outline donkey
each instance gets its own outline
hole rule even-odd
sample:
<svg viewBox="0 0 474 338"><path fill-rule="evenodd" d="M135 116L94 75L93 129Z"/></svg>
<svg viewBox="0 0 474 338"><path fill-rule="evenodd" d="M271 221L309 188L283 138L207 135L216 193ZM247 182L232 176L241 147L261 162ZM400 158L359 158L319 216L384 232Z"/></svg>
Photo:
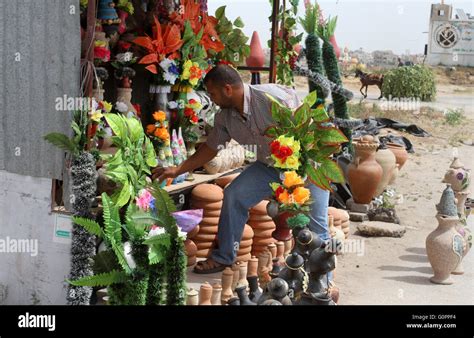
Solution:
<svg viewBox="0 0 474 338"><path fill-rule="evenodd" d="M381 99L383 95L382 91L383 79L384 75L382 74L371 74L365 73L359 69L357 69L355 73L355 77L359 77L362 84L362 86L360 89L361 94L366 98L367 96L368 85L377 85L380 91L380 95L377 99ZM362 90L365 86L365 95Z"/></svg>

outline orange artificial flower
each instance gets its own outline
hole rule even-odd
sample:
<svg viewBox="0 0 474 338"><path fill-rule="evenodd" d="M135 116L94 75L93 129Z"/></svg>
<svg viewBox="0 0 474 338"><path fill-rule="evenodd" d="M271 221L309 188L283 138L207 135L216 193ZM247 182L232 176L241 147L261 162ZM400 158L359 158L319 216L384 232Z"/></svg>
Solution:
<svg viewBox="0 0 474 338"><path fill-rule="evenodd" d="M301 177L294 171L286 171L288 172L284 172L285 180L284 178L283 184L286 188L290 188L297 185L301 185L304 184L304 183Z"/></svg>
<svg viewBox="0 0 474 338"><path fill-rule="evenodd" d="M285 190L279 194L277 200L278 198L278 202L285 204L289 204L289 199L290 197L287 190Z"/></svg>
<svg viewBox="0 0 474 338"><path fill-rule="evenodd" d="M308 201L310 197L310 193L309 189L301 187L299 187L295 189L292 194L295 202L299 204L303 204Z"/></svg>
<svg viewBox="0 0 474 338"><path fill-rule="evenodd" d="M168 137L170 136L168 130L165 128L157 128L154 133L154 135L158 138L159 138L164 141L170 138Z"/></svg>
<svg viewBox="0 0 474 338"><path fill-rule="evenodd" d="M153 118L156 120L154 121L162 122L166 120L166 113L162 111L157 111L153 113Z"/></svg>
<svg viewBox="0 0 474 338"><path fill-rule="evenodd" d="M146 133L150 135L153 135L154 131L155 133L156 126L154 124L150 124L146 126Z"/></svg>

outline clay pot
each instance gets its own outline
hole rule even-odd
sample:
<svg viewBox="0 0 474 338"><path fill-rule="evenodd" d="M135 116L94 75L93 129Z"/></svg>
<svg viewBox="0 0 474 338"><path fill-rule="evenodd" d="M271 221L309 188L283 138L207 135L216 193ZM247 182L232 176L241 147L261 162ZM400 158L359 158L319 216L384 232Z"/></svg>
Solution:
<svg viewBox="0 0 474 338"><path fill-rule="evenodd" d="M237 256L237 262L241 263L242 262L248 262L251 258L251 253L246 253L248 254L245 254L241 256Z"/></svg>
<svg viewBox="0 0 474 338"><path fill-rule="evenodd" d="M267 204L270 202L266 200L264 200L262 201L250 209L250 214L267 215Z"/></svg>
<svg viewBox="0 0 474 338"><path fill-rule="evenodd" d="M228 175L221 177L215 180L215 183L221 187L223 188L226 186L241 174L239 172L238 174Z"/></svg>
<svg viewBox="0 0 474 338"><path fill-rule="evenodd" d="M250 53L248 57L246 58L246 62L247 66L252 67L263 67L265 61L265 57L263 51L257 31L254 31L252 35L251 41L250 44Z"/></svg>
<svg viewBox="0 0 474 338"><path fill-rule="evenodd" d="M234 296L233 295L232 284L234 273L230 267L226 267L223 271L221 279L222 290L221 297L221 304L226 304L229 299Z"/></svg>
<svg viewBox="0 0 474 338"><path fill-rule="evenodd" d="M189 257L191 257L195 256L197 251L197 247L195 243L191 240L190 239L186 239L184 243L186 255Z"/></svg>
<svg viewBox="0 0 474 338"><path fill-rule="evenodd" d="M271 221L259 222L252 222L250 221L248 222L251 227L252 227L254 231L254 235L257 233L255 232L260 232L268 230L274 230L276 226L272 219ZM261 238L264 235L260 235Z"/></svg>
<svg viewBox="0 0 474 338"><path fill-rule="evenodd" d="M186 305L198 305L199 303L199 295L198 291L192 288L188 290L187 295L187 300Z"/></svg>
<svg viewBox="0 0 474 338"><path fill-rule="evenodd" d="M348 166L348 179L353 196L354 202L362 204L369 204L375 195L377 187L382 179L383 169L375 160L375 152L379 143L364 141L365 135L361 142L354 143L356 154L353 162Z"/></svg>
<svg viewBox="0 0 474 338"><path fill-rule="evenodd" d="M210 257L211 253L213 248L211 247L211 248L198 250L196 253L196 257L201 258L206 258Z"/></svg>
<svg viewBox="0 0 474 338"><path fill-rule="evenodd" d="M456 202L458 214L459 214L461 218L465 218L466 216L465 204L468 197L470 193L469 191L462 191L456 192L455 190L455 195L457 202Z"/></svg>
<svg viewBox="0 0 474 338"><path fill-rule="evenodd" d="M252 275L247 277L247 279L249 283L249 299L253 302L257 303L259 298L261 297L262 293L261 289L259 287L258 282L258 278L256 275Z"/></svg>
<svg viewBox="0 0 474 338"><path fill-rule="evenodd" d="M196 244L198 251L205 249L210 249L214 247L215 243L213 242L196 242Z"/></svg>
<svg viewBox="0 0 474 338"><path fill-rule="evenodd" d="M208 209L203 209L203 217L220 217L221 211L220 209L214 209L216 210Z"/></svg>
<svg viewBox="0 0 474 338"><path fill-rule="evenodd" d="M222 287L219 283L214 283L212 286L213 291L212 289L211 304L214 305L221 305L221 301Z"/></svg>
<svg viewBox="0 0 474 338"><path fill-rule="evenodd" d="M345 239L345 235L342 229L336 228L334 225L333 218L332 216L328 216L329 233L331 237L340 240L342 243Z"/></svg>
<svg viewBox="0 0 474 338"><path fill-rule="evenodd" d="M212 286L208 283L207 282L203 284L202 284L200 288L199 297L199 305L212 305L211 300L213 290Z"/></svg>
<svg viewBox="0 0 474 338"><path fill-rule="evenodd" d="M240 243L239 248L240 248L243 249L241 248L251 247L253 243L253 239L252 238L245 240L241 240Z"/></svg>
<svg viewBox="0 0 474 338"><path fill-rule="evenodd" d="M469 186L470 182L470 170L464 168L464 166L458 158L455 158L451 164L450 167L446 173L442 182L451 184L453 190L458 191L467 190Z"/></svg>
<svg viewBox="0 0 474 338"><path fill-rule="evenodd" d="M197 245L197 242L211 242L216 240L216 233L209 234L201 233L202 229L201 229L199 233L193 238L193 240Z"/></svg>
<svg viewBox="0 0 474 338"><path fill-rule="evenodd" d="M247 277L253 276L257 276L258 260L254 255L253 257L251 257L248 263L248 266Z"/></svg>
<svg viewBox="0 0 474 338"><path fill-rule="evenodd" d="M254 236L254 232L251 226L247 224L245 224L241 239L242 240L252 239Z"/></svg>
<svg viewBox="0 0 474 338"><path fill-rule="evenodd" d="M222 201L212 202L203 201L203 200L202 200L195 199L191 200L191 205L193 209L204 209L204 212L209 211L218 211L220 216L220 211L222 207L223 202Z"/></svg>
<svg viewBox="0 0 474 338"><path fill-rule="evenodd" d="M470 250L472 243L472 235L471 230L467 227L469 226L465 226L461 223L459 221L455 228L458 233L462 236L464 241L463 250L463 258L465 257ZM461 261L452 272L452 274L456 275L460 275L464 274L464 269L462 263L462 259Z"/></svg>
<svg viewBox="0 0 474 338"><path fill-rule="evenodd" d="M252 247L250 246L246 247L242 247L238 250L237 255L240 256L246 255L251 253L252 249Z"/></svg>
<svg viewBox="0 0 474 338"><path fill-rule="evenodd" d="M389 150L392 151L396 158L396 163L399 164L399 169L400 171L408 158L408 154L406 150L405 146L395 143L388 142L386 145Z"/></svg>
<svg viewBox="0 0 474 338"><path fill-rule="evenodd" d="M206 226L200 225L199 235L200 234L217 234L218 230L218 225L210 226Z"/></svg>
<svg viewBox="0 0 474 338"><path fill-rule="evenodd" d="M192 239L199 233L200 229L199 225L197 225L197 226L193 228L189 233L188 231L187 237L188 239Z"/></svg>
<svg viewBox="0 0 474 338"><path fill-rule="evenodd" d="M395 183L396 179L397 178L399 173L399 169L400 167L398 163L396 163L396 165L392 172L392 176L388 183L389 185L393 185Z"/></svg>
<svg viewBox="0 0 474 338"><path fill-rule="evenodd" d="M249 217L249 225L250 223L250 222L258 224L258 223L263 222L268 222L272 221L272 219L271 217L267 215L263 215L253 214L251 213Z"/></svg>
<svg viewBox="0 0 474 338"><path fill-rule="evenodd" d="M375 155L376 162L382 167L383 171L382 177L380 182L377 187L375 195L377 196L383 193L384 189L386 188L390 181L393 175L393 171L396 167L396 160L395 156L392 151L391 151L386 148L379 148Z"/></svg>
<svg viewBox="0 0 474 338"><path fill-rule="evenodd" d="M224 196L222 188L217 185L213 184L199 184L192 190L191 195L193 201L216 202L223 200Z"/></svg>
<svg viewBox="0 0 474 338"><path fill-rule="evenodd" d="M455 228L459 220L459 217L453 217L437 214L436 217L439 223L437 228L426 237L426 249L429 261L434 271L434 276L430 278L430 281L437 284L452 284L453 282L450 276L460 262L463 256L463 237L457 232Z"/></svg>

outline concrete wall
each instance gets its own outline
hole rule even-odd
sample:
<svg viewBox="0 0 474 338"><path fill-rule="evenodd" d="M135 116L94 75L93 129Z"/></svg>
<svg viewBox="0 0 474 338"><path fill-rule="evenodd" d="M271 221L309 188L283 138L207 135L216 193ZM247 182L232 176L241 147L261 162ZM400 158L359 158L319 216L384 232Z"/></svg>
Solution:
<svg viewBox="0 0 474 338"><path fill-rule="evenodd" d="M30 246L30 252L7 252L0 246L0 277L0 304L6 305L43 304L65 304L66 298L66 285L64 281L70 270L70 245L67 239L63 240L55 235L55 227L58 214L50 213L51 197L51 179L37 178L9 173L5 171L0 171L0 241L13 240L37 240L37 255L32 257L34 246Z"/></svg>

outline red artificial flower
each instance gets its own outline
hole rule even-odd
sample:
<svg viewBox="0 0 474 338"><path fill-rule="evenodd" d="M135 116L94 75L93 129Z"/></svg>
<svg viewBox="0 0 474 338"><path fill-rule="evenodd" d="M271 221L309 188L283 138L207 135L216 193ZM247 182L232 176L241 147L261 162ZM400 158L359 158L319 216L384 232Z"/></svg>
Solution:
<svg viewBox="0 0 474 338"><path fill-rule="evenodd" d="M130 42L122 41L124 40L119 40L118 45L119 50L124 52L130 49L132 45Z"/></svg>
<svg viewBox="0 0 474 338"><path fill-rule="evenodd" d="M189 104L193 105L194 104L198 102L194 99L190 99L189 102Z"/></svg>
<svg viewBox="0 0 474 338"><path fill-rule="evenodd" d="M281 146L279 150L279 154L277 155L276 156L284 163L288 157L292 155L293 153L292 149L287 146Z"/></svg>
<svg viewBox="0 0 474 338"><path fill-rule="evenodd" d="M109 50L104 47L95 47L94 50L94 58L96 59L100 59L104 62L108 62L110 59L110 50Z"/></svg>
<svg viewBox="0 0 474 338"><path fill-rule="evenodd" d="M195 124L197 124L199 120L197 116L198 115L194 115L191 117L191 121Z"/></svg>
<svg viewBox="0 0 474 338"><path fill-rule="evenodd" d="M185 108L184 113L184 114L186 117L190 117L194 115L194 110L191 108Z"/></svg>
<svg viewBox="0 0 474 338"><path fill-rule="evenodd" d="M278 201L278 199L279 195L285 191L285 189L281 186L279 186L275 191L275 196Z"/></svg>
<svg viewBox="0 0 474 338"><path fill-rule="evenodd" d="M132 104L135 109L137 112L137 116L140 117L141 117L141 108L140 104Z"/></svg>
<svg viewBox="0 0 474 338"><path fill-rule="evenodd" d="M275 155L275 157L278 152L279 154L280 145L279 141L273 140L275 141L272 141L270 145L271 149L271 153Z"/></svg>

